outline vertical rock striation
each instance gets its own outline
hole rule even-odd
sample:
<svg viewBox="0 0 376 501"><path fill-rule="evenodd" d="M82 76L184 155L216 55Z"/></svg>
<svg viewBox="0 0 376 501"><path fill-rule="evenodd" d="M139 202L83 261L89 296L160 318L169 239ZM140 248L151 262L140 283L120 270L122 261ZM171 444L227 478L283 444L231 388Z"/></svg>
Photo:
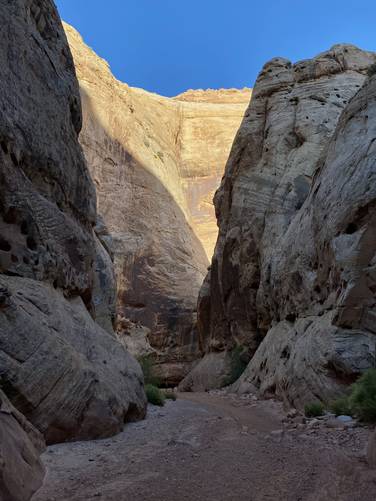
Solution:
<svg viewBox="0 0 376 501"><path fill-rule="evenodd" d="M132 88L114 78L106 62L85 45L81 37L72 27L65 25L79 80L83 104L83 129L80 139L98 193L98 206L105 234L104 239L114 256L118 292L117 311L117 331L120 339L138 355L153 350L160 375L166 384L177 384L200 355L196 326L196 309L197 297L215 242L217 230L211 197L220 180L233 137L239 125L250 94L250 90L189 91L173 99L165 98L136 88Z"/></svg>
<svg viewBox="0 0 376 501"><path fill-rule="evenodd" d="M207 350L222 353L238 344L247 345L250 357L255 354L238 386L245 390L248 383L264 392L275 391L298 405L316 398L329 398L336 394L361 371L375 364L375 339L372 326L372 307L374 300L372 269L375 249L372 181L375 171L372 161L374 130L372 119L374 82L366 80L367 68L375 62L376 56L349 45L339 45L313 59L293 64L284 59L275 59L265 65L257 80L251 103L235 141L221 186L216 194L215 203L220 230L210 272L200 293L198 310L200 331ZM195 373L184 384L195 388ZM200 374L200 364L195 370Z"/></svg>
<svg viewBox="0 0 376 501"><path fill-rule="evenodd" d="M0 34L0 356L0 384L12 402L45 436L48 442L105 436L120 431L125 420L142 417L146 411L141 369L115 338L111 325L114 314L114 296L106 290L113 280L111 259L92 229L97 222L95 189L89 174L78 138L82 123L80 97L72 58L58 14L52 1L17 0L0 4L0 20L3 28ZM96 317L109 331L103 330L95 321Z"/></svg>

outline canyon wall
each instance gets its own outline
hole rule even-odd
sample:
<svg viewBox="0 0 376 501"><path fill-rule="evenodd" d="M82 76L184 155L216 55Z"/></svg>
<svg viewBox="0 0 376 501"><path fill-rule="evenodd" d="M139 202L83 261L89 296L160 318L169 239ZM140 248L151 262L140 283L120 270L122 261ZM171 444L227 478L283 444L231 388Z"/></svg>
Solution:
<svg viewBox="0 0 376 501"><path fill-rule="evenodd" d="M362 371L375 365L375 333L372 309L375 303L374 264L375 246L375 156L374 149L375 129L375 79L367 80L367 70L376 59L375 54L362 51L351 45L338 45L314 58L292 65L288 60L277 58L266 64L258 77L251 102L234 143L221 186L214 199L219 225L219 236L210 271L201 290L198 309L200 335L208 353L182 384L182 388L201 389L222 384L229 370L228 355L236 345L246 345L251 362L236 387L239 391L258 390L262 393L275 392L298 406L318 398L327 400L335 396ZM215 372L214 380L207 376Z"/></svg>
<svg viewBox="0 0 376 501"><path fill-rule="evenodd" d="M220 181L233 138L241 120L250 96L250 90L190 91L171 99L130 87L114 78L106 62L85 45L80 35L72 27L65 25L79 80L83 105L83 128L80 139L97 191L100 220L97 230L114 258L118 292L116 329L119 337L136 355L154 353L157 370L164 383L170 385L178 383L201 354L196 329L196 309L197 297L217 236L217 228L212 201L213 194Z"/></svg>
<svg viewBox="0 0 376 501"><path fill-rule="evenodd" d="M141 368L117 340L111 326L114 319L114 285L111 259L93 229L97 221L95 188L88 171L78 138L82 123L80 96L71 54L55 5L51 0L16 0L0 3L0 20L3 27L0 34L0 285L0 386L14 406L51 442L107 436L121 430L125 421L143 417L146 405ZM96 318L107 327L106 331L96 322Z"/></svg>
<svg viewBox="0 0 376 501"><path fill-rule="evenodd" d="M45 469L39 457L41 452L45 449L44 441L41 435L10 403L3 392L0 389L0 499L3 501L28 501L37 490L41 487L45 473Z"/></svg>

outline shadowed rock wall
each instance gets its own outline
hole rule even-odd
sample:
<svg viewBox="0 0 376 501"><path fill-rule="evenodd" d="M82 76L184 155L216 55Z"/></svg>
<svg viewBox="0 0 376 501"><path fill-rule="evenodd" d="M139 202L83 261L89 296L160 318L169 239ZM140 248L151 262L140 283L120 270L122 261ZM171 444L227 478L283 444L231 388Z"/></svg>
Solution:
<svg viewBox="0 0 376 501"><path fill-rule="evenodd" d="M15 0L0 3L0 21L3 28L0 34L0 345L0 385L12 402L45 436L48 442L105 436L121 430L125 420L144 416L145 399L141 369L116 339L112 327L114 312L114 288L111 284L112 265L110 257L98 240L93 229L97 221L95 188L88 171L78 138L82 123L80 96L72 58L58 14L52 1ZM96 317L108 330L104 330L95 321Z"/></svg>
<svg viewBox="0 0 376 501"><path fill-rule="evenodd" d="M214 199L220 230L210 272L201 290L198 309L200 334L208 352L225 353L237 344L247 345L252 360L243 379L242 390L246 389L246 379L262 391L275 391L299 405L318 397L327 398L336 394L362 370L375 364L375 341L369 309L374 300L373 286L369 279L375 247L371 236L374 231L372 177L375 171L372 163L373 127L369 117L373 110L372 81L363 88L368 68L375 60L375 55L348 45L339 45L313 59L293 64L279 57L266 64L258 77L250 105L233 145L223 181ZM184 384L193 388L200 373L200 363ZM363 250L363 238L367 241Z"/></svg>

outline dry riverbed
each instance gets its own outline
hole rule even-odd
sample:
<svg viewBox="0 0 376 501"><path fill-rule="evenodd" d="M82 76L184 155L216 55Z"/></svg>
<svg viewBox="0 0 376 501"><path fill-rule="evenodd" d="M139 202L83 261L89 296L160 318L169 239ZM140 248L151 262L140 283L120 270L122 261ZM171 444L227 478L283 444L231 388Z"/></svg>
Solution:
<svg viewBox="0 0 376 501"><path fill-rule="evenodd" d="M344 427L331 420L310 420L304 423L301 416L287 417L279 402L272 400L258 400L253 396L241 397L215 392L208 394L180 394L176 402L168 401L162 409L150 405L146 421L126 425L124 432L110 439L54 445L49 447L43 457L48 470L44 486L32 501L88 501L92 500L139 501L320 501L374 501L376 497L376 471L369 468L365 461L365 448L371 430L363 427Z"/></svg>

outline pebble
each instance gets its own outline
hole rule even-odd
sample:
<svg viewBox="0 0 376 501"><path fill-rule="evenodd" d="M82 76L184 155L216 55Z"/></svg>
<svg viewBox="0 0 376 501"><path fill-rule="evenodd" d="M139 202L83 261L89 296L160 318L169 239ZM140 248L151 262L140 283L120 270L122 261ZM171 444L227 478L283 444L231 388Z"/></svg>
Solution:
<svg viewBox="0 0 376 501"><path fill-rule="evenodd" d="M314 418L315 419L310 420L307 425L308 428L312 428L320 425L320 421L318 419Z"/></svg>
<svg viewBox="0 0 376 501"><path fill-rule="evenodd" d="M290 418L294 418L298 416L298 412L297 409L293 409L295 408L288 410L287 417Z"/></svg>
<svg viewBox="0 0 376 501"><path fill-rule="evenodd" d="M280 429L278 430L273 430L271 433L271 435L277 437L281 437L283 435L284 431L285 430Z"/></svg>

